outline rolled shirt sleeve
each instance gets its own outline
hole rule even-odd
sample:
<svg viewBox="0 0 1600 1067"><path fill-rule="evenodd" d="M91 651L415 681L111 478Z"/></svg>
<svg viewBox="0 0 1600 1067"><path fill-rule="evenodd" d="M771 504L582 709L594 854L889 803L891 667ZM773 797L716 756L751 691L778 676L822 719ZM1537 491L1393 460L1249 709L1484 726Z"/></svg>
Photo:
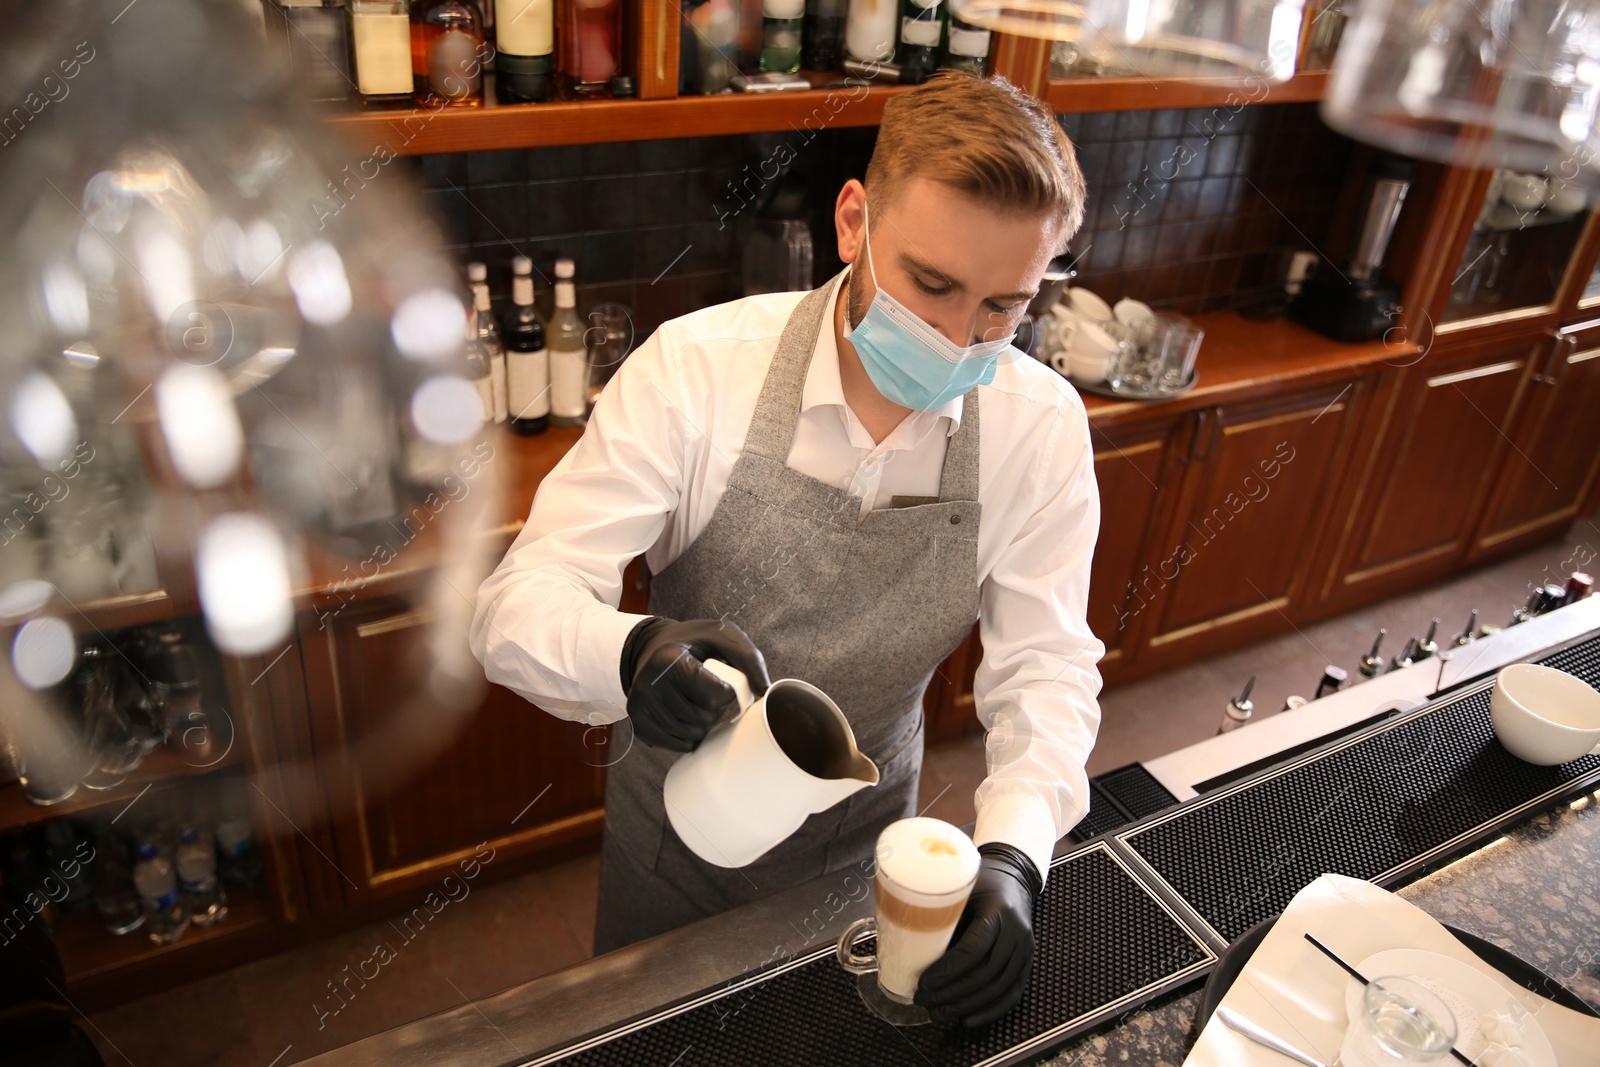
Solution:
<svg viewBox="0 0 1600 1067"><path fill-rule="evenodd" d="M582 437L543 480L533 500L529 519L496 570L480 585L469 643L490 682L507 687L553 715L597 725L623 719L627 710L619 673L621 651L630 631L647 616L618 611L626 565L657 540L683 489L687 429L682 379L659 330L631 354L600 397Z"/></svg>
<svg viewBox="0 0 1600 1067"><path fill-rule="evenodd" d="M1089 789L1085 766L1100 724L1098 662L1106 649L1088 627L1086 616L1092 554L1099 529L1100 509L1086 414L1076 397L1052 424L1035 485L1037 504L999 555L982 587L980 633L984 652L973 683L976 708L986 728L987 777L976 792L975 844L1003 841L1028 854L1046 879L1055 843L1088 812Z"/></svg>

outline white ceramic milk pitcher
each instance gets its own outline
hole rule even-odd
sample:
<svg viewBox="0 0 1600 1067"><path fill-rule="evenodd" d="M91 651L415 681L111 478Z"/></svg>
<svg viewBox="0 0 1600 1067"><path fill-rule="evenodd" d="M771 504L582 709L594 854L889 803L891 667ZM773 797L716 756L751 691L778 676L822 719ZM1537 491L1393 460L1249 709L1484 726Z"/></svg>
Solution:
<svg viewBox="0 0 1600 1067"><path fill-rule="evenodd" d="M745 867L793 834L810 814L823 811L863 788L879 783L879 768L859 750L847 720L835 703L812 684L796 679L774 680L761 700L755 699L744 673L719 660L706 660L705 666L736 689L741 712L713 728L695 750L684 755L667 771L664 783L665 809L674 829L688 848L707 863L726 868Z"/></svg>

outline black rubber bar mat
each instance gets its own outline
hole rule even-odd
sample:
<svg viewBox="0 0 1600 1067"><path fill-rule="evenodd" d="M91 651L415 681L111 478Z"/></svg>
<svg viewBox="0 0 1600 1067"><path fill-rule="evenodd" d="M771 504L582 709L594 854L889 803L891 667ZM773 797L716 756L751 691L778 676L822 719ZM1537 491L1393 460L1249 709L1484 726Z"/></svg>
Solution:
<svg viewBox="0 0 1600 1067"><path fill-rule="evenodd" d="M1132 875L1123 858L1099 841L1055 860L1035 916L1036 958L1028 989L1019 1007L985 1028L933 1024L899 1029L871 1015L858 996L853 978L840 969L831 946L533 1059L526 1067L555 1063L568 1067L701 1067L776 1067L866 1063L972 1067L1023 1064L1042 1058L1066 1040L1208 971L1217 958L1177 915Z"/></svg>
<svg viewBox="0 0 1600 1067"><path fill-rule="evenodd" d="M1493 678L1468 690L1210 794L1118 833L1116 837L1207 922L1223 944L1284 909L1294 894L1326 871L1389 885L1506 827L1526 814L1549 806L1600 780L1600 757L1587 756L1558 767L1539 767L1514 758L1495 739L1488 711ZM1595 683L1600 680L1600 638L1590 638L1538 660Z"/></svg>
<svg viewBox="0 0 1600 1067"><path fill-rule="evenodd" d="M1142 818L1177 805L1179 801L1141 764L1135 763L1101 774L1095 781L1135 818Z"/></svg>

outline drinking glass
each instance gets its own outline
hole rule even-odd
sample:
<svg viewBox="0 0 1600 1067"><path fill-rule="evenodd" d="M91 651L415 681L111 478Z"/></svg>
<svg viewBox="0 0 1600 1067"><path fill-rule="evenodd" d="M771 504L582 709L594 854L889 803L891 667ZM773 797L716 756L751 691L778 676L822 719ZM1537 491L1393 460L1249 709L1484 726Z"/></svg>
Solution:
<svg viewBox="0 0 1600 1067"><path fill-rule="evenodd" d="M1357 1015L1351 1021L1334 1067L1420 1067L1447 1062L1458 1032L1455 1017L1445 1001L1425 985L1413 979L1393 976L1372 979L1365 989Z"/></svg>
<svg viewBox="0 0 1600 1067"><path fill-rule="evenodd" d="M1147 358L1155 369L1158 389L1164 393L1184 387L1193 373L1204 330L1182 315L1163 313L1144 321L1141 327L1138 342L1145 350Z"/></svg>
<svg viewBox="0 0 1600 1067"><path fill-rule="evenodd" d="M618 303L600 303L590 308L586 316L588 325L584 335L588 367L587 392L588 407L591 412L601 392L631 350L634 338L633 322L629 308Z"/></svg>

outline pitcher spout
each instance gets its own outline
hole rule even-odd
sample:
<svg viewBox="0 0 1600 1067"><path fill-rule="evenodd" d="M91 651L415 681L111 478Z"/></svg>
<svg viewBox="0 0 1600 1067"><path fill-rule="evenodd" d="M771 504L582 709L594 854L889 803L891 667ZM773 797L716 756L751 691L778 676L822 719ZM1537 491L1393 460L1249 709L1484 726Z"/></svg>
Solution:
<svg viewBox="0 0 1600 1067"><path fill-rule="evenodd" d="M857 752L853 756L843 775L833 778L815 780L815 793L812 812L821 812L846 799L862 789L878 784L880 777L878 768L870 758Z"/></svg>

